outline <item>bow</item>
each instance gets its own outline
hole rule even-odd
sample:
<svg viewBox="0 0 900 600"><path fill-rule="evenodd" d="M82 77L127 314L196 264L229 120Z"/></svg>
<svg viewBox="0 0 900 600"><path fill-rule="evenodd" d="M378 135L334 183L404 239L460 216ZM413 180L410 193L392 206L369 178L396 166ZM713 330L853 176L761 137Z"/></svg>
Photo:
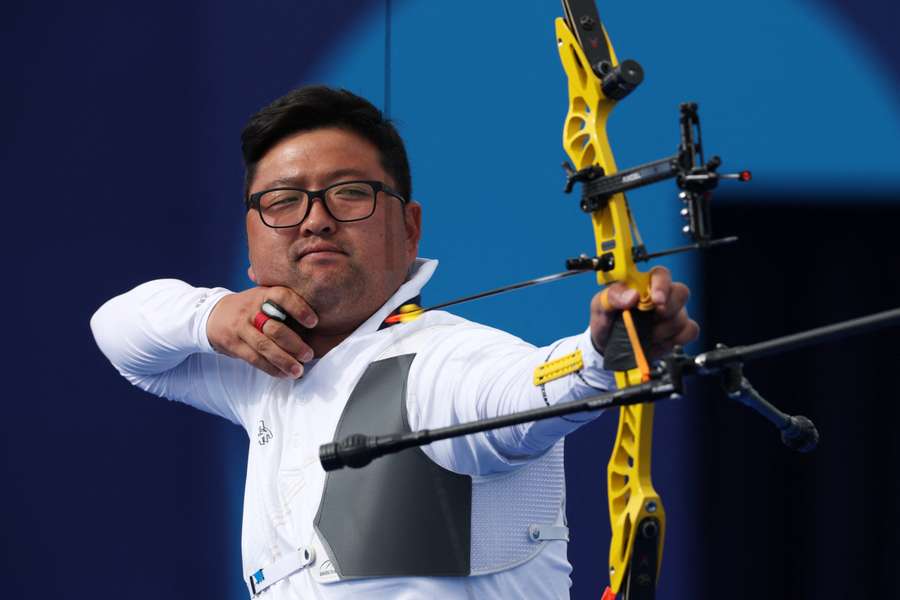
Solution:
<svg viewBox="0 0 900 600"><path fill-rule="evenodd" d="M606 131L607 119L618 101L627 96L643 79L642 68L634 60L618 61L592 1L563 0L566 17L556 19L555 26L560 58L568 79L569 107L563 131L563 145L577 172L567 167L570 183L576 180L586 183L595 178L614 175L617 169ZM628 576L624 597L628 598L633 582L640 580L642 588L655 588L661 559L665 529L665 513L662 502L651 481L651 451L654 404L639 404L620 408L618 429L607 471L608 506L612 532L609 560L610 587L604 594L604 599L617 593ZM651 310L649 273L638 270L633 255L635 229L626 197L621 190L603 198L584 189L583 209L590 212L598 256L591 260L598 268L597 281L602 286L619 280L639 292L638 312L624 311L614 323L606 356L620 359L607 361L606 367L614 371L619 389L649 380L649 369L643 349ZM638 538L640 553L638 563L633 560Z"/></svg>
<svg viewBox="0 0 900 600"><path fill-rule="evenodd" d="M604 353L605 367L614 371L619 390L649 381L650 370L644 349L649 343L653 317L649 273L639 270L636 263L661 255L735 241L736 237L712 240L709 213L710 192L722 177L748 181L750 172L727 176L718 175L719 157L704 163L696 103L681 105L681 144L676 155L621 172L617 168L606 132L606 123L614 107L643 81L643 68L634 60L618 60L593 0L563 0L564 18L556 18L555 27L559 55L568 80L569 107L563 130L563 146L574 166L564 165L568 174L567 193L576 182L582 185L581 208L591 214L597 255L568 260L567 267L596 269L598 285L621 282L640 293L636 311L626 310L616 314ZM611 583L603 598L653 598L660 567L665 531L665 513L663 504L651 481L651 459L654 404L622 406L612 454L607 467L608 506L612 532L608 568ZM675 176L685 205L681 214L689 220L684 229L695 243L651 256L646 252L630 210L624 191ZM600 297L605 309L611 310L606 289Z"/></svg>

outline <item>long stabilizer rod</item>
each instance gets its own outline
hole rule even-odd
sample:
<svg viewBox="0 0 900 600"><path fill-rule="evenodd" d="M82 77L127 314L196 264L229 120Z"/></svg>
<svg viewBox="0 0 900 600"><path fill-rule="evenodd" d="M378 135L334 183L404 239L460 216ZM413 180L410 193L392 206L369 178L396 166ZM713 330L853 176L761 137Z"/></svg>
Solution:
<svg viewBox="0 0 900 600"><path fill-rule="evenodd" d="M742 376L740 368L743 362L888 326L900 325L900 307L891 310L750 345L731 348L720 348L692 357L677 350L666 357L655 369L649 382L593 396L580 400L442 428L376 436L353 433L342 440L320 446L320 461L327 472L346 467L361 468L377 457L441 440L575 413L681 397L683 376L694 374L707 376L721 374L732 375L734 389L726 388L730 395L762 414L782 432L785 443L793 449L803 451L811 449L818 437L811 422L804 417L792 417L781 412L762 398Z"/></svg>

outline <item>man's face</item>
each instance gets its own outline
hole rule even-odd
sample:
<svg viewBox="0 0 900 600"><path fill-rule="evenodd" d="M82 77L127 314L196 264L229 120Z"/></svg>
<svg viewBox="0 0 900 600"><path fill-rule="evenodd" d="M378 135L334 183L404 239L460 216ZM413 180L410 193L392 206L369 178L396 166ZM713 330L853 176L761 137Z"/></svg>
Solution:
<svg viewBox="0 0 900 600"><path fill-rule="evenodd" d="M246 216L251 266L249 275L259 286L288 286L305 299L319 315L319 331L331 333L349 333L383 304L404 281L409 267L416 256L421 224L421 206L412 202L404 206L399 199L381 191L377 196L374 215L362 221L338 222L330 216L320 199L314 201L307 218L297 227L278 229L265 226L256 210L249 210ZM318 190L342 181L361 180L379 181L396 190L394 181L381 166L377 149L369 142L354 133L339 128L323 128L295 134L284 139L265 154L258 164L250 193L278 187L295 187L308 190Z"/></svg>

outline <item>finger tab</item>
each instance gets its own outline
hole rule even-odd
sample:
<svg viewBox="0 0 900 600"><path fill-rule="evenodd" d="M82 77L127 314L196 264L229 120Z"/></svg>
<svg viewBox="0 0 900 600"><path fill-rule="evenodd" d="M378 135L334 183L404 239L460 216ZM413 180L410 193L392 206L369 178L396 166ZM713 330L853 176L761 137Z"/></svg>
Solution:
<svg viewBox="0 0 900 600"><path fill-rule="evenodd" d="M271 300L267 300L261 304L260 311L269 317L282 322L287 318L287 313L280 305Z"/></svg>
<svg viewBox="0 0 900 600"><path fill-rule="evenodd" d="M272 317L260 311L254 317L252 322L254 326L258 331L263 332L264 327L266 322Z"/></svg>

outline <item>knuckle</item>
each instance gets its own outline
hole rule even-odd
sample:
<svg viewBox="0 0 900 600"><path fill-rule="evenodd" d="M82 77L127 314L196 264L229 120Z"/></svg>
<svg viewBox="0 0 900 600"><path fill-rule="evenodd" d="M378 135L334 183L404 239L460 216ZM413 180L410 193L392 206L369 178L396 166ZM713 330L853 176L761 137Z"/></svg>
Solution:
<svg viewBox="0 0 900 600"><path fill-rule="evenodd" d="M282 350L274 344L270 344L269 353L264 356L269 362L273 364L279 369L286 372L290 369L294 361Z"/></svg>
<svg viewBox="0 0 900 600"><path fill-rule="evenodd" d="M277 302L286 308L288 307L284 305L290 304L296 299L296 293L289 288L282 286L276 286L271 288L270 289L269 298Z"/></svg>
<svg viewBox="0 0 900 600"><path fill-rule="evenodd" d="M257 304L260 300L265 294L268 288L260 287L255 287L257 288L252 288L241 293L240 295L246 304Z"/></svg>
<svg viewBox="0 0 900 600"><path fill-rule="evenodd" d="M259 353L264 355L268 353L272 350L273 344L271 340L267 337L262 337L255 342L254 347Z"/></svg>

